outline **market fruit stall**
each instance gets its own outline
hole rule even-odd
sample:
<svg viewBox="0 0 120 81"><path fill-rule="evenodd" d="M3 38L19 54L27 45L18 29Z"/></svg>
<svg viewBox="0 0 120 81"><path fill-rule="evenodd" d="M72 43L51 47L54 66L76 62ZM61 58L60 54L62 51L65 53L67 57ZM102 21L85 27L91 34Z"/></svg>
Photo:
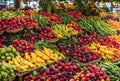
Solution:
<svg viewBox="0 0 120 81"><path fill-rule="evenodd" d="M17 11L12 13L5 12L1 12L0 19L0 72L0 81L88 81L120 81L120 35L116 32L120 29L119 27L120 21L119 21L112 19L107 18L107 19L100 16L94 16L88 17L90 16L85 16L81 12L77 10L78 11L61 12L58 14L56 13L52 14L45 12L38 12L32 13L35 12L31 10L29 11ZM13 17L8 17L9 14L13 15L11 16ZM5 15L4 17L4 13L8 13Z"/></svg>

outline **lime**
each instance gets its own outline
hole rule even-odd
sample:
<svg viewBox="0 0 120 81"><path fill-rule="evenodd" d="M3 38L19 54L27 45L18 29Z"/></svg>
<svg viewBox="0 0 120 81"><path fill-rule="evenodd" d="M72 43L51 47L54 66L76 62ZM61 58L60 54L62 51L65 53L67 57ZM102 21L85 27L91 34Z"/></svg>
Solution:
<svg viewBox="0 0 120 81"><path fill-rule="evenodd" d="M16 75L13 73L11 73L10 76L13 77Z"/></svg>
<svg viewBox="0 0 120 81"><path fill-rule="evenodd" d="M14 54L13 53L9 53L10 58L11 57L14 57Z"/></svg>
<svg viewBox="0 0 120 81"><path fill-rule="evenodd" d="M7 47L9 48L6 48L6 52L11 52L11 48Z"/></svg>
<svg viewBox="0 0 120 81"><path fill-rule="evenodd" d="M20 55L20 53L18 52L16 52L16 55Z"/></svg>
<svg viewBox="0 0 120 81"><path fill-rule="evenodd" d="M2 54L1 59L5 59L5 55L4 57Z"/></svg>
<svg viewBox="0 0 120 81"><path fill-rule="evenodd" d="M0 53L3 54L6 52L5 48L1 48L1 49Z"/></svg>
<svg viewBox="0 0 120 81"><path fill-rule="evenodd" d="M2 71L1 72L2 77L6 78L8 76L6 72Z"/></svg>
<svg viewBox="0 0 120 81"><path fill-rule="evenodd" d="M8 57L9 55L9 53L5 53L5 56Z"/></svg>
<svg viewBox="0 0 120 81"><path fill-rule="evenodd" d="M2 66L1 69L1 71L6 71L6 67L4 66Z"/></svg>
<svg viewBox="0 0 120 81"><path fill-rule="evenodd" d="M11 57L8 57L5 59L10 60L11 60Z"/></svg>
<svg viewBox="0 0 120 81"><path fill-rule="evenodd" d="M12 52L15 53L18 51L14 48L12 48Z"/></svg>

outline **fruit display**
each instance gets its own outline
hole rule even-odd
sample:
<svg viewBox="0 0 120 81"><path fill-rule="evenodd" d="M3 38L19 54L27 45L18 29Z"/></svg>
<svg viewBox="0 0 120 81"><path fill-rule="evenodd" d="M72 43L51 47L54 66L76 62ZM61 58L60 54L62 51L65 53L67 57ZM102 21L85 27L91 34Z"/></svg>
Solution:
<svg viewBox="0 0 120 81"><path fill-rule="evenodd" d="M65 9L72 9L72 10L76 9L76 6L72 4L65 4L64 7L65 5Z"/></svg>
<svg viewBox="0 0 120 81"><path fill-rule="evenodd" d="M88 81L86 80L95 81L110 81L109 76L107 76L103 67L99 65L98 66L91 64L90 63L89 67L87 67L88 72L87 70L87 72L83 71L79 73L77 73L74 77L75 80L73 81Z"/></svg>
<svg viewBox="0 0 120 81"><path fill-rule="evenodd" d="M49 20L47 18L39 16L40 15L31 15L31 18L35 19L38 23L39 27L42 27L47 25L50 24Z"/></svg>
<svg viewBox="0 0 120 81"><path fill-rule="evenodd" d="M23 25L20 19L16 18L12 18L8 20L7 19L5 24L6 26L5 27L7 32L11 32L12 31L16 33L16 32L24 30L23 29ZM4 22L4 21L3 20L3 22Z"/></svg>
<svg viewBox="0 0 120 81"><path fill-rule="evenodd" d="M119 60L120 58L119 59L120 55L120 54L119 50L113 47L108 47L104 45L101 45L97 43L93 43L89 46L89 50L90 49L95 52L99 54L100 54L103 59L108 59L114 61Z"/></svg>
<svg viewBox="0 0 120 81"><path fill-rule="evenodd" d="M120 43L119 43L114 40L110 39L108 36L104 36L103 38L98 40L98 41L101 45L105 45L109 47L111 47L120 48Z"/></svg>
<svg viewBox="0 0 120 81"><path fill-rule="evenodd" d="M26 41L19 39L14 40L12 41L12 45L20 52L24 53L25 52L32 52L34 50L34 46L33 45L26 42Z"/></svg>
<svg viewBox="0 0 120 81"><path fill-rule="evenodd" d="M55 13L48 13L42 10L38 13L34 13L33 10L16 11L8 13L9 11L4 12L0 11L0 18L1 16L0 23L0 81L14 81L11 79L15 79L15 81L22 79L21 81L119 81L120 79L120 38L118 30L119 25L119 21L114 19L108 18L103 17L104 13L100 12L96 13L92 12L93 15L97 15L101 13L102 16L84 16L78 9L73 11L67 12L62 11ZM49 8L52 7L47 4L48 8L45 9L49 12ZM93 5L90 5L92 10L97 10L93 9Z"/></svg>
<svg viewBox="0 0 120 81"><path fill-rule="evenodd" d="M108 25L110 24L108 24L102 20L98 18L93 18L89 17L91 18L81 18L78 22L78 23L82 29L86 32L90 34L96 32L99 37L103 37L102 36L115 34L115 30Z"/></svg>
<svg viewBox="0 0 120 81"><path fill-rule="evenodd" d="M0 60L3 60L8 61L12 59L14 57L18 55L19 55L19 51L18 53L17 50L12 46L8 46L10 47L2 46L4 47L0 48Z"/></svg>
<svg viewBox="0 0 120 81"><path fill-rule="evenodd" d="M57 49L57 46L50 43L46 42L42 40L40 41L39 41L35 43L34 42L34 47L37 49L41 50L45 48L44 47L52 49L54 51L58 50Z"/></svg>
<svg viewBox="0 0 120 81"><path fill-rule="evenodd" d="M10 79L8 78L15 77L15 75L12 65L8 64L10 63L3 62L1 63L0 61L0 81L8 81Z"/></svg>
<svg viewBox="0 0 120 81"><path fill-rule="evenodd" d="M118 80L119 81L120 79L120 72L119 74L120 68L119 69L120 62L113 63L108 60L104 60L102 61L101 61L100 65L106 70L106 74L110 77L110 81L113 80L113 81L117 81Z"/></svg>
<svg viewBox="0 0 120 81"><path fill-rule="evenodd" d="M70 24L68 24L68 27L71 27L75 29L76 31L81 32L82 32L82 30L79 26L78 24L73 21L72 20Z"/></svg>
<svg viewBox="0 0 120 81"><path fill-rule="evenodd" d="M30 68L35 68L36 66L32 63L28 61L22 57L20 56L18 56L14 58L13 57L11 61L8 62L13 66L14 70L19 71L17 72L22 72L32 69Z"/></svg>
<svg viewBox="0 0 120 81"><path fill-rule="evenodd" d="M0 31L7 31L5 32L12 33L16 33L23 30L24 28L24 27L29 29L30 28L37 27L38 25L38 24L35 20L28 17L23 17L17 16L19 17L15 17L8 19L4 19L0 20L1 26L0 27L1 27ZM4 29L5 30L3 30L3 29Z"/></svg>
<svg viewBox="0 0 120 81"><path fill-rule="evenodd" d="M54 53L53 51L48 48L44 48L43 50L39 50L37 49L33 51L35 52L27 53L27 51L24 55L24 57L18 56L14 58L11 59L13 60L8 62L12 65L13 65L14 69L20 72L24 72L28 70L28 69L31 70L33 68L40 67L48 63L49 63L60 60L65 57L62 55L60 54L62 53L56 52Z"/></svg>
<svg viewBox="0 0 120 81"><path fill-rule="evenodd" d="M77 38L78 42L82 45L86 45L92 43L93 41L98 40L98 38L96 34L97 33L92 33L94 34L86 35L78 35Z"/></svg>
<svg viewBox="0 0 120 81"><path fill-rule="evenodd" d="M9 18L9 19L13 17L21 16L25 16L24 15L20 10L18 10L14 12L6 11L0 11L0 19L2 19Z"/></svg>
<svg viewBox="0 0 120 81"><path fill-rule="evenodd" d="M42 16L47 17L48 20L54 23L57 23L62 22L62 18L58 15L54 13L55 14L49 14L45 12L40 12L39 15Z"/></svg>
<svg viewBox="0 0 120 81"><path fill-rule="evenodd" d="M34 10L22 10L20 11L26 15L37 14L38 12Z"/></svg>
<svg viewBox="0 0 120 81"><path fill-rule="evenodd" d="M78 19L84 16L83 15L80 11L69 11L71 12L66 12L66 14L76 19Z"/></svg>
<svg viewBox="0 0 120 81"><path fill-rule="evenodd" d="M64 24L55 24L57 25L53 25L52 28L53 32L57 35L58 38L69 37L72 35L75 35L79 32L75 31L73 28L71 28Z"/></svg>
<svg viewBox="0 0 120 81"><path fill-rule="evenodd" d="M71 53L70 54L69 56L74 59L77 60L82 63L86 63L97 60L98 59L100 59L100 57L97 53L96 51L96 53L91 51L89 48L85 47L76 46L75 50Z"/></svg>
<svg viewBox="0 0 120 81"><path fill-rule="evenodd" d="M113 35L108 37L113 40L114 40L119 43L120 43L120 35Z"/></svg>
<svg viewBox="0 0 120 81"><path fill-rule="evenodd" d="M36 22L37 21L28 17L24 17L23 19L24 27L30 29L34 27L37 27L38 25L38 23Z"/></svg>
<svg viewBox="0 0 120 81"><path fill-rule="evenodd" d="M39 35L35 33L28 32L22 36L20 37L23 39L33 44L33 43L37 42L40 38L40 36Z"/></svg>
<svg viewBox="0 0 120 81"><path fill-rule="evenodd" d="M64 23L67 24L71 22L71 21L75 21L76 20L72 17L68 15L63 12L59 12L58 14L60 15Z"/></svg>
<svg viewBox="0 0 120 81"><path fill-rule="evenodd" d="M57 38L55 34L50 27L47 27L43 28L39 34L39 36L43 38L43 39L47 41L48 40L54 39Z"/></svg>
<svg viewBox="0 0 120 81"><path fill-rule="evenodd" d="M119 27L120 23L120 22L110 19L108 20L107 21L107 22L112 28L116 30L120 30L120 25Z"/></svg>
<svg viewBox="0 0 120 81"><path fill-rule="evenodd" d="M74 63L70 63L72 62L68 63L70 62L56 62L55 65L45 69L46 70L42 69L38 71L36 77L34 74L36 73L33 73L25 77L25 81L32 81L30 80L38 81L36 80L45 81L43 80L49 81L53 81L51 80L56 81L63 81L70 80L73 76L73 74L74 76L76 72L80 72L81 70L81 68L77 65Z"/></svg>

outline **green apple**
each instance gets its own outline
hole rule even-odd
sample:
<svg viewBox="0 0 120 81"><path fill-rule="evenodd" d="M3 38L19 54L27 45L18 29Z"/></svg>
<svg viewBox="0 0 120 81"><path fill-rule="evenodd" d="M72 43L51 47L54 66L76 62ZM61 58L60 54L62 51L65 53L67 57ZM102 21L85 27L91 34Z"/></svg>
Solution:
<svg viewBox="0 0 120 81"><path fill-rule="evenodd" d="M5 55L4 57L2 54L1 59L5 59Z"/></svg>
<svg viewBox="0 0 120 81"><path fill-rule="evenodd" d="M5 59L10 60L11 60L11 57L10 56Z"/></svg>
<svg viewBox="0 0 120 81"><path fill-rule="evenodd" d="M4 54L6 52L5 48L1 48L0 54Z"/></svg>
<svg viewBox="0 0 120 81"><path fill-rule="evenodd" d="M18 51L14 48L12 48L12 52L15 53Z"/></svg>
<svg viewBox="0 0 120 81"><path fill-rule="evenodd" d="M9 53L5 53L5 56L8 57L9 55Z"/></svg>

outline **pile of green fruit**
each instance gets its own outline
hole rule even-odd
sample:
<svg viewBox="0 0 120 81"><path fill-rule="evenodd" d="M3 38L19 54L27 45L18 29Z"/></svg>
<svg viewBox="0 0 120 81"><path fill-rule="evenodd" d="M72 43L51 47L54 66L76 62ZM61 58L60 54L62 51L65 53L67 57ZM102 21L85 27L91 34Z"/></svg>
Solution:
<svg viewBox="0 0 120 81"><path fill-rule="evenodd" d="M0 63L0 81L8 81L9 78L15 77L15 75L12 65L11 65L7 63L4 62Z"/></svg>
<svg viewBox="0 0 120 81"><path fill-rule="evenodd" d="M8 61L12 59L15 55L19 55L19 51L18 53L17 51L13 46L9 46L9 47L4 46L3 48L0 48L0 60L3 60Z"/></svg>
<svg viewBox="0 0 120 81"><path fill-rule="evenodd" d="M20 16L24 16L24 14L20 11L18 10L14 12L6 11L0 11L0 18L5 19L3 18L8 18L8 19L13 17Z"/></svg>

